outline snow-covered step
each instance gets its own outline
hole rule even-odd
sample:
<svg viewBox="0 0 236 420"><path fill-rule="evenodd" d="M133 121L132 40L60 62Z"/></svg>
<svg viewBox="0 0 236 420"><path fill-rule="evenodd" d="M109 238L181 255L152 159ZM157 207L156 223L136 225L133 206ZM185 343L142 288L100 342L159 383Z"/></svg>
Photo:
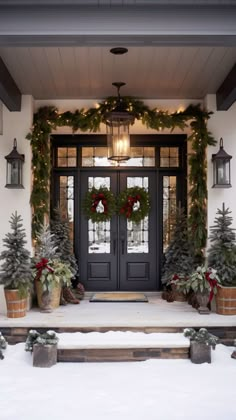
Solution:
<svg viewBox="0 0 236 420"><path fill-rule="evenodd" d="M131 361L144 360L152 358L165 358L174 359L178 358L185 359L189 357L189 340L184 337L182 333L153 333L147 334L139 332L132 332L111 331L104 333L95 332L87 333L65 333L59 334L58 353L58 362L78 362L101 361Z"/></svg>

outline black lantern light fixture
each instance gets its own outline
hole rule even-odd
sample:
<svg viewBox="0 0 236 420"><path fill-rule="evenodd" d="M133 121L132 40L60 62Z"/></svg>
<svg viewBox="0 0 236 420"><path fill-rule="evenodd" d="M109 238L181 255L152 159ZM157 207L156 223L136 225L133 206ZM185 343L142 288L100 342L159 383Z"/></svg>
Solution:
<svg viewBox="0 0 236 420"><path fill-rule="evenodd" d="M106 118L107 135L108 153L108 159L113 160L118 162L130 159L130 145L129 126L135 121L134 115L127 111L122 100L120 96L120 88L126 84L122 82L115 82L111 84L116 87L118 95L115 108L111 112L107 113Z"/></svg>
<svg viewBox="0 0 236 420"><path fill-rule="evenodd" d="M24 161L24 155L20 154L17 150L17 140L15 139L14 138L13 149L5 158L7 162L6 175L6 183L5 187L7 188L18 189L22 189L24 188L22 182L22 168Z"/></svg>
<svg viewBox="0 0 236 420"><path fill-rule="evenodd" d="M219 151L215 154L212 155L213 169L213 184L212 188L230 188L231 186L231 180L230 161L232 157L231 155L230 155L224 150L223 145L223 140L221 137L220 142L220 147Z"/></svg>

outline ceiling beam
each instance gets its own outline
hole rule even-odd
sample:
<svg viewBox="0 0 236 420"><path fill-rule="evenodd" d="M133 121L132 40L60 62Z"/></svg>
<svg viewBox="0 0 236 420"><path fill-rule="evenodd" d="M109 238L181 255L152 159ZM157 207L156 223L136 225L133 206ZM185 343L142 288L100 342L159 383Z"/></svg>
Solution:
<svg viewBox="0 0 236 420"><path fill-rule="evenodd" d="M8 70L0 56L0 99L10 111L20 111L21 109L21 93L14 80Z"/></svg>
<svg viewBox="0 0 236 420"><path fill-rule="evenodd" d="M13 45L17 46L56 45L64 46L73 45L115 45L123 43L124 45L223 45L236 46L236 5L219 6L195 5L152 5L144 6L139 4L135 5L87 5L58 5L54 4L44 5L0 6L0 46Z"/></svg>
<svg viewBox="0 0 236 420"><path fill-rule="evenodd" d="M218 111L228 110L232 104L236 101L236 64L235 64L223 82L219 88L216 93L217 109Z"/></svg>

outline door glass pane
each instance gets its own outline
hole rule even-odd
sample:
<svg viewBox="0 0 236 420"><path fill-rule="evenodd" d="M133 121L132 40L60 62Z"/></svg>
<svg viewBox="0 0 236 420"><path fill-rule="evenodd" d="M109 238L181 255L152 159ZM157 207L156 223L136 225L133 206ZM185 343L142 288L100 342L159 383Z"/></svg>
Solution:
<svg viewBox="0 0 236 420"><path fill-rule="evenodd" d="M176 207L177 203L176 194L176 176L163 176L163 251L165 251L169 244L172 238L175 226L176 216Z"/></svg>
<svg viewBox="0 0 236 420"><path fill-rule="evenodd" d="M110 253L110 221L102 222L92 222L90 219L88 222L88 252L91 254L97 253L101 254L106 253L104 254ZM102 186L110 189L110 177L88 177L88 187L90 191L92 187L99 188Z"/></svg>
<svg viewBox="0 0 236 420"><path fill-rule="evenodd" d="M59 206L62 219L63 218L68 219L69 223L70 233L70 238L73 243L74 235L74 177L72 176L60 176L59 180L60 190L60 195Z"/></svg>
<svg viewBox="0 0 236 420"><path fill-rule="evenodd" d="M127 220L127 254L134 253L149 253L149 218L147 215L142 221L137 224L131 221ZM148 177L127 177L127 187L129 188L137 186L144 188L148 191Z"/></svg>

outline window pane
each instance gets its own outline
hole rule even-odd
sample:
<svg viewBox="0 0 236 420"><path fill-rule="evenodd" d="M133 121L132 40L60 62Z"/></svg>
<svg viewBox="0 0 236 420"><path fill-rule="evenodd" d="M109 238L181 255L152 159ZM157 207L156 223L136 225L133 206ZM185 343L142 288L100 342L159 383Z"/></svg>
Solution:
<svg viewBox="0 0 236 420"><path fill-rule="evenodd" d="M131 221L127 220L127 254L134 253L149 253L149 217L147 216L137 224ZM148 177L127 177L127 187L129 188L137 186L148 190Z"/></svg>
<svg viewBox="0 0 236 420"><path fill-rule="evenodd" d="M179 167L179 148L177 147L161 147L160 150L160 167Z"/></svg>
<svg viewBox="0 0 236 420"><path fill-rule="evenodd" d="M163 251L165 251L171 241L175 226L176 216L176 176L164 176L163 179Z"/></svg>
<svg viewBox="0 0 236 420"><path fill-rule="evenodd" d="M57 150L57 166L60 167L76 167L77 163L77 149L74 147L59 147Z"/></svg>
<svg viewBox="0 0 236 420"><path fill-rule="evenodd" d="M110 160L108 158L108 147L82 147L82 167L112 167L116 166L127 167L146 167L155 166L155 147L131 147L131 156L129 160L122 162L118 165L116 161Z"/></svg>
<svg viewBox="0 0 236 420"><path fill-rule="evenodd" d="M110 241L111 243L110 235L111 237L110 230L111 230L110 221L102 222L92 222L90 219L88 222L88 250L89 254L100 253L110 253ZM110 189L110 177L88 177L88 187L90 191L93 186L98 189L102 186Z"/></svg>
<svg viewBox="0 0 236 420"><path fill-rule="evenodd" d="M70 233L70 238L73 243L74 235L74 177L72 176L60 176L60 200L59 205L61 216L62 218L67 219L68 219L69 223Z"/></svg>

